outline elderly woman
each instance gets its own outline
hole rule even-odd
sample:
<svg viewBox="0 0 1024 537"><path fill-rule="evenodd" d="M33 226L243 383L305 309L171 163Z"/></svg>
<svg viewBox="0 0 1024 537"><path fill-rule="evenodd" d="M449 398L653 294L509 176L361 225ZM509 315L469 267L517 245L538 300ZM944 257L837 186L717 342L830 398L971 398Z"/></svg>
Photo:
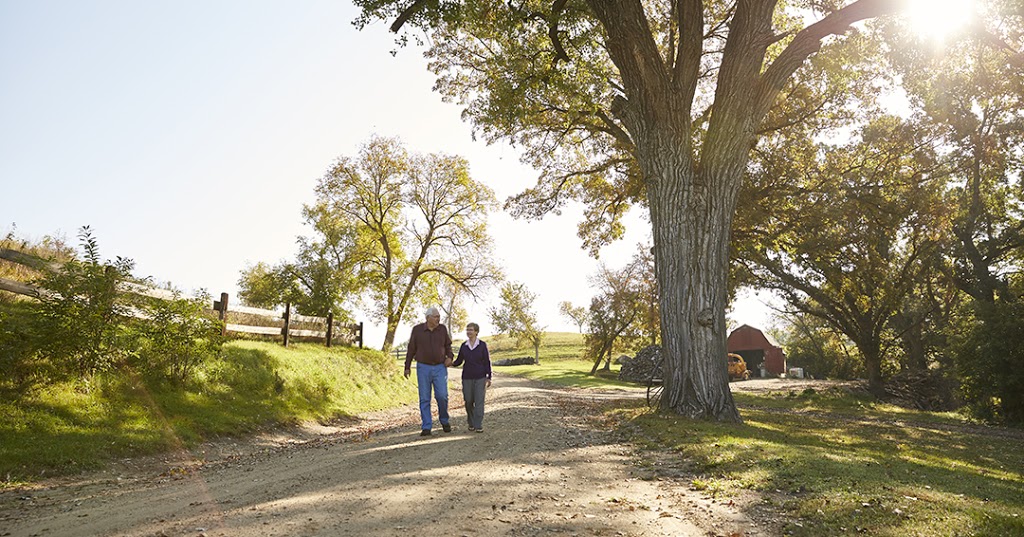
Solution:
<svg viewBox="0 0 1024 537"><path fill-rule="evenodd" d="M484 414L484 405L486 390L491 384L491 366L488 349L485 342L478 339L479 325L475 323L468 323L466 327L467 340L461 346L453 366L464 365L462 375L462 385L469 430L473 432L483 433L482 423Z"/></svg>
<svg viewBox="0 0 1024 537"><path fill-rule="evenodd" d="M413 327L407 349L404 374L407 379L410 375L413 358L417 363L417 378L421 419L421 436L428 436L432 434L432 420L430 399L432 388L438 407L438 416L444 432L451 432L448 409L447 368L452 365L453 360L452 341L446 327L440 323L440 313L436 308L430 307L425 311L426 321Z"/></svg>

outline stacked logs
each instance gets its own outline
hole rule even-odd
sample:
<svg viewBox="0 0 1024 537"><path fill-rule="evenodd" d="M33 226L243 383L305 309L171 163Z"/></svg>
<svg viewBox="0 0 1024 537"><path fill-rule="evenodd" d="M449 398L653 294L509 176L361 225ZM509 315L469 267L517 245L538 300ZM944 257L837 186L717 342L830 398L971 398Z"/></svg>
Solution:
<svg viewBox="0 0 1024 537"><path fill-rule="evenodd" d="M661 347L657 345L651 345L641 350L637 353L636 357L622 364L619 374L619 379L644 384L648 383L652 378L660 378L662 369Z"/></svg>

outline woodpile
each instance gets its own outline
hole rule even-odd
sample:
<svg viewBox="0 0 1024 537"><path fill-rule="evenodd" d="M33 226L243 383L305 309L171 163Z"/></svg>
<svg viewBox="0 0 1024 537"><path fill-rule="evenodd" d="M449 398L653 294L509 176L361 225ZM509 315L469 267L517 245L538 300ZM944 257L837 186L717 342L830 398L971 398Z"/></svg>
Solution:
<svg viewBox="0 0 1024 537"><path fill-rule="evenodd" d="M955 392L955 383L938 372L934 371L902 371L885 383L886 399L890 402L904 407L930 411L947 411L954 410L959 407Z"/></svg>
<svg viewBox="0 0 1024 537"><path fill-rule="evenodd" d="M619 374L619 379L643 384L647 384L652 378L660 378L662 369L661 347L657 345L651 345L639 351L635 357L622 365Z"/></svg>
<svg viewBox="0 0 1024 537"><path fill-rule="evenodd" d="M503 359L492 361L492 366L502 366L525 365L532 365L537 364L536 358L530 357L523 357L521 358L513 358Z"/></svg>

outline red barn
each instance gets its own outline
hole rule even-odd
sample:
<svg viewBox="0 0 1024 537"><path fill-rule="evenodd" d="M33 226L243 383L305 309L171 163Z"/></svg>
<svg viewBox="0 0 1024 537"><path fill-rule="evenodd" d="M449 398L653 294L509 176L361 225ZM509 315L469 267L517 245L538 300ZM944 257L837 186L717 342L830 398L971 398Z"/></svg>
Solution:
<svg viewBox="0 0 1024 537"><path fill-rule="evenodd" d="M752 371L754 376L759 376L760 368L762 363L769 375L782 375L786 373L786 366L785 355L781 347L773 340L760 330L747 325L742 325L730 334L727 341L727 351L742 356L748 367Z"/></svg>

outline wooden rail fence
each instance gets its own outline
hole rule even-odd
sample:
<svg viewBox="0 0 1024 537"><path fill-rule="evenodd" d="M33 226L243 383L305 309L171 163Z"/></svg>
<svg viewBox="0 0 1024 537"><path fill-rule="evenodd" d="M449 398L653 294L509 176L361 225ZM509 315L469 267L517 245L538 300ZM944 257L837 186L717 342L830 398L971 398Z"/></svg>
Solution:
<svg viewBox="0 0 1024 537"><path fill-rule="evenodd" d="M236 305L229 306L228 293L221 293L220 299L213 302L212 309L223 323L222 335L229 332L282 337L284 345L288 347L291 337L298 337L308 339L322 339L329 348L339 337L339 332L347 333L344 339L347 343L363 348L363 323L351 324L340 324L335 322L333 312L325 317L300 315L291 312L291 304L287 304L283 314L272 310ZM0 258L15 263L36 269L57 269L60 265L14 250L0 248ZM163 300L172 300L181 296L172 291L155 288L131 282L123 282L122 291ZM34 298L38 298L48 292L44 289L21 282L0 278L0 290ZM259 325L229 322L229 313L236 313L242 316L256 316L260 322L274 323L275 326ZM324 330L316 330L293 328L292 323L322 325ZM276 326L282 321L284 326Z"/></svg>

